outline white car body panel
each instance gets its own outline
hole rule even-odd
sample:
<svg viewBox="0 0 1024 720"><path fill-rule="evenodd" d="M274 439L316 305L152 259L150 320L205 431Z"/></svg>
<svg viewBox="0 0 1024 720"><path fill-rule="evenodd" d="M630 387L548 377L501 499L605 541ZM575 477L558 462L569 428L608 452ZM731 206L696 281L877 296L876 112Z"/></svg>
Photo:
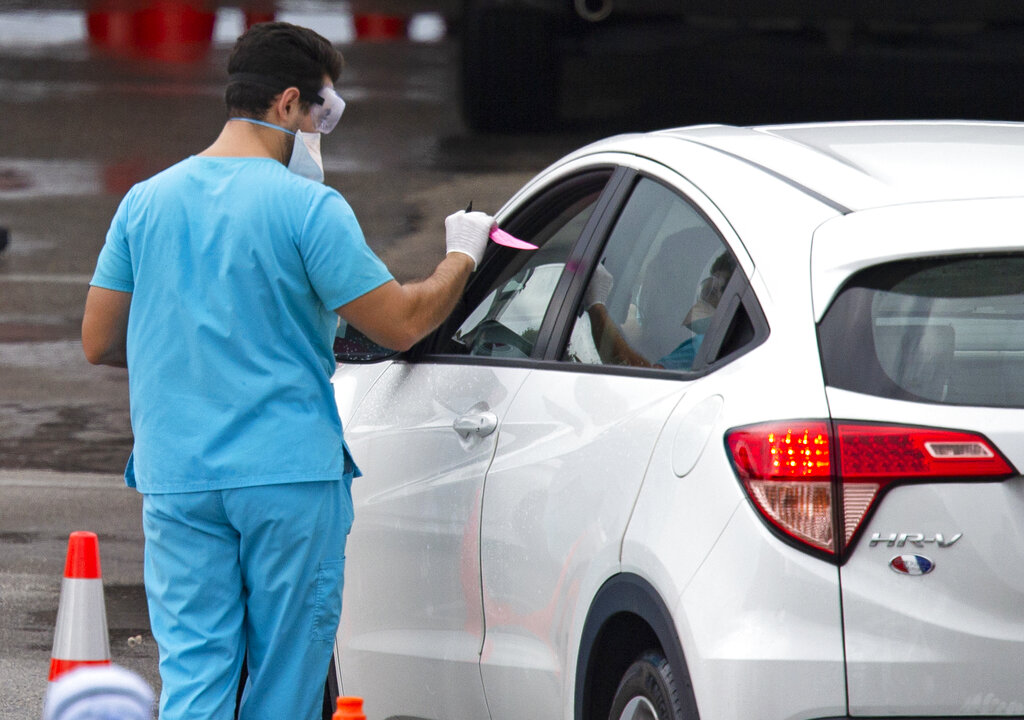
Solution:
<svg viewBox="0 0 1024 720"><path fill-rule="evenodd" d="M738 508L673 610L682 643L689 653L687 660L702 720L760 718L787 720L845 715L841 617L836 568L778 542L744 502Z"/></svg>
<svg viewBox="0 0 1024 720"><path fill-rule="evenodd" d="M1024 593L1024 534L1019 523L1007 522L1008 517L1024 517L1024 480L994 483L955 483L897 487L886 494L852 558L842 569L844 618L846 627L848 674L851 712L866 715L924 713L950 716L1016 714L1024 713L1024 687L1021 683L1021 660L1024 649L1024 619L1021 612L1021 598ZM934 569L927 575L912 577L896 573L888 567L892 557L917 553L934 561ZM884 536L920 533L932 539L939 533L948 541L962 533L960 539L945 549L933 543L879 544L872 548L867 540L877 533ZM920 691L908 694L910 686ZM993 516L1004 516L993 524Z"/></svg>
<svg viewBox="0 0 1024 720"><path fill-rule="evenodd" d="M1024 642L1024 615L1020 612L1024 590L1024 527L1011 519L1024 517L1024 481L1019 477L1005 482L908 484L889 490L866 526L850 560L841 568L851 711L855 714L999 715L1024 713L1024 687L1020 682ZM1024 426L1021 409L948 406L890 400L829 388L828 395L834 417L970 430L988 436L1016 467L1024 467ZM902 576L888 567L893 557L917 553L932 560L936 569L924 576ZM932 539L961 537L948 547L912 539L917 533ZM896 534L896 542L870 543L876 533L884 539ZM907 687L920 688L920 693L907 694Z"/></svg>
<svg viewBox="0 0 1024 720"><path fill-rule="evenodd" d="M353 484L357 520L349 541L344 613L338 639L345 693L365 696L368 717L444 720L577 719L577 660L596 593L609 581L628 574L654 589L667 611L685 658L701 720L804 720L845 717L1024 716L1021 662L1024 652L1024 479L899 485L881 497L848 557L832 563L771 528L743 491L724 439L728 429L769 421L846 420L952 428L986 435L1015 468L1024 468L1024 410L892 400L826 386L817 325L850 275L870 266L903 258L1024 249L1024 124L953 123L861 123L753 128L706 126L611 138L580 149L538 174L498 212L502 224L553 183L597 166L629 168L677 189L714 225L734 254L762 316L754 319L768 336L707 373L669 374L525 360L452 357L339 368L334 384L348 442L365 476ZM930 556L936 569L923 577L896 574L888 562L906 552ZM496 431L479 436L454 432L457 418L492 412ZM994 351L1024 354L1024 340L1009 338Z"/></svg>
<svg viewBox="0 0 1024 720"><path fill-rule="evenodd" d="M484 630L480 597L479 522L484 477L497 441L497 434L463 437L452 428L455 420L483 406L499 421L528 373L528 369L393 363L366 395L345 430L348 442L365 476L353 482L353 497L357 519L348 542L343 621L339 631L344 692L367 697L367 712L379 717L414 714L423 717L487 717L478 665Z"/></svg>
<svg viewBox="0 0 1024 720"><path fill-rule="evenodd" d="M1024 213L1024 186L1021 186L1022 197L911 204L858 212L828 221L815 231L811 260L815 321L820 320L841 285L853 274L863 268L901 258L912 258L964 252L965 239L969 237L971 253L1024 249L1024 237L1020 230L1020 219Z"/></svg>
<svg viewBox="0 0 1024 720"><path fill-rule="evenodd" d="M480 666L492 719L564 717L572 712L576 653L570 639L579 637L591 599L606 578L618 571L621 540L655 443L668 414L686 391L687 383L675 380L621 377L610 378L604 374L537 370L530 375L504 419L495 458L486 480L481 539L483 591L487 635Z"/></svg>
<svg viewBox="0 0 1024 720"><path fill-rule="evenodd" d="M1024 165L1024 149L1019 140L1020 124L936 121L880 122L868 121L838 124L811 124L749 128L713 126L666 131L669 135L691 139L715 147L786 178L845 207L854 210L908 203L1019 195Z"/></svg>
<svg viewBox="0 0 1024 720"><path fill-rule="evenodd" d="M365 395L377 380L387 369L391 365L389 360L376 363L368 364L350 364L343 366L339 366L332 380L335 398L343 428L347 428L353 414Z"/></svg>
<svg viewBox="0 0 1024 720"><path fill-rule="evenodd" d="M602 165L613 166L623 158L621 153L604 152L582 153L577 152L559 160L533 177L516 192L499 210L495 215L496 222L500 226L533 195L542 188L552 184L561 179L587 169Z"/></svg>
<svg viewBox="0 0 1024 720"><path fill-rule="evenodd" d="M844 620L846 629L850 711L856 714L1006 715L1024 713L1024 691L1020 683L1020 659L1024 653L1024 623L1019 604L1024 592L1024 528L1008 519L1024 517L1024 482L1019 478L1000 483L936 483L895 487L877 505L850 560L842 568ZM1024 198L996 198L903 205L859 212L825 223L815 234L812 256L815 317L819 320L844 281L858 270L895 259L964 253L966 237L973 253L1024 249L1019 227ZM831 388L827 390L833 418L970 430L987 436L1015 467L1024 467L1024 434L1021 409L952 406L892 400ZM891 571L889 561L904 554L925 556L936 567L930 574L913 578ZM912 540L918 533L928 538L962 536L949 547ZM873 536L912 539L871 544Z"/></svg>
<svg viewBox="0 0 1024 720"><path fill-rule="evenodd" d="M778 341L764 344L715 373L692 383L690 390L670 418L653 458L623 544L623 571L636 573L648 579L671 605L694 685L702 718L797 718L801 709L818 708L823 718L846 709L838 573L836 568L786 546L770 535L749 505L733 473L722 437L729 428L770 419L826 417L827 406L817 361L798 363L805 353L789 353L790 343ZM694 468L683 478L670 471L683 427L692 413L706 411L708 404L718 407L712 427L701 430L715 439L707 441ZM783 379L816 376L817 382L790 383ZM805 597L805 605L796 614L794 597ZM756 683L744 682L745 677L759 677ZM773 678L769 691L763 678Z"/></svg>

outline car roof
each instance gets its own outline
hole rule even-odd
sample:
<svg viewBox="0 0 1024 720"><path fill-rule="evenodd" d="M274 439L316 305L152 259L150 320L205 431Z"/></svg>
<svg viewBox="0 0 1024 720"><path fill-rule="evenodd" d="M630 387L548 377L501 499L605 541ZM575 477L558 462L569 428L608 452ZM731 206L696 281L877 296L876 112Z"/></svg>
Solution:
<svg viewBox="0 0 1024 720"><path fill-rule="evenodd" d="M967 121L867 121L853 122L736 127L721 125L692 126L613 138L590 145L585 151L620 150L643 155L646 143L663 149L665 137L698 144L756 167L836 207L841 212L910 203L949 200L1024 196L1024 123ZM653 157L669 166L672 158Z"/></svg>

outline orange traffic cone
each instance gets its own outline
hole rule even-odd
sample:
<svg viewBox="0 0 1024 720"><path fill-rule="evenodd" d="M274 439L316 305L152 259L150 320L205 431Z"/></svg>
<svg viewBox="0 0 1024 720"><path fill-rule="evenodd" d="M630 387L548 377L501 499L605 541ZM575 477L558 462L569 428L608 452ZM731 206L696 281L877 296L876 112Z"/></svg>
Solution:
<svg viewBox="0 0 1024 720"><path fill-rule="evenodd" d="M84 665L108 665L111 661L100 565L97 534L77 530L70 535L55 632L49 675L50 682L72 669Z"/></svg>
<svg viewBox="0 0 1024 720"><path fill-rule="evenodd" d="M367 720L362 708L363 700L359 697L337 697L337 709L333 715L331 720Z"/></svg>

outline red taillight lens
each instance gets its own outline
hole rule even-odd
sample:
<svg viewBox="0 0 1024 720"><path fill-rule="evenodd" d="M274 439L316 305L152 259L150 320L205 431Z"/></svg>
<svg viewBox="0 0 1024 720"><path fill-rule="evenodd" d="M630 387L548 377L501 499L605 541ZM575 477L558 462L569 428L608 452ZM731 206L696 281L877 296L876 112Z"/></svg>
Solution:
<svg viewBox="0 0 1024 720"><path fill-rule="evenodd" d="M747 493L762 516L786 536L829 555L839 555L848 546L883 491L890 486L909 481L974 480L999 480L1012 476L1016 471L983 436L968 433L938 429L812 420L808 421L767 423L729 430L726 437L733 465ZM842 496L842 513L836 518L836 490ZM842 539L837 549L835 538L837 529Z"/></svg>
<svg viewBox="0 0 1024 720"><path fill-rule="evenodd" d="M840 446L841 469L844 480L875 478L889 479L942 478L963 478L1005 476L1014 470L984 438L970 433L938 429L847 423L836 423L836 431Z"/></svg>
<svg viewBox="0 0 1024 720"><path fill-rule="evenodd" d="M732 430L727 435L727 441L735 468L749 496L763 516L784 534L829 554L835 553L829 426L825 420L793 423L769 423Z"/></svg>

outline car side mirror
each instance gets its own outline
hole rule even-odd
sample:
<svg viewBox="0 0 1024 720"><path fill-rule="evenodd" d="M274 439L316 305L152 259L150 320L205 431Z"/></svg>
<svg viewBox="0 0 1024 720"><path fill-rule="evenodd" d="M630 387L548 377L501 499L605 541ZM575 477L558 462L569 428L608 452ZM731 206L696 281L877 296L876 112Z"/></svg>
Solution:
<svg viewBox="0 0 1024 720"><path fill-rule="evenodd" d="M333 349L336 360L340 363L373 363L397 356L399 352L382 346L374 342L353 326L340 319L334 342Z"/></svg>

